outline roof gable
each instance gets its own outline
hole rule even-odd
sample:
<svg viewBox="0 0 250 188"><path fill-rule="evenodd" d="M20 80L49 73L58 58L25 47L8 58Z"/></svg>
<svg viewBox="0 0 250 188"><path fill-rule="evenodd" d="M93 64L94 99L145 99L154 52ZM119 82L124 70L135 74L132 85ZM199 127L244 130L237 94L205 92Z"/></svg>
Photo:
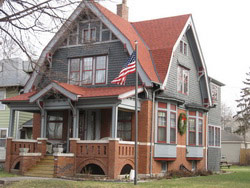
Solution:
<svg viewBox="0 0 250 188"><path fill-rule="evenodd" d="M132 23L132 24L141 36L151 51L154 63L155 63L156 69L161 81L164 82L169 66L174 45L175 45L190 15L184 15L180 16L170 17L158 19L146 21Z"/></svg>

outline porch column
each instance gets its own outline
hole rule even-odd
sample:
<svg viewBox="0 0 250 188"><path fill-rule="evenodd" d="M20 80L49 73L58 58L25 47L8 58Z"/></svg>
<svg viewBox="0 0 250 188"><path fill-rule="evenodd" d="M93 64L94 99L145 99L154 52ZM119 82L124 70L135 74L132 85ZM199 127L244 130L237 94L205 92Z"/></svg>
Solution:
<svg viewBox="0 0 250 188"><path fill-rule="evenodd" d="M10 110L10 115L9 124L8 133L8 137L13 137L14 135L14 130L15 116L15 110L11 109Z"/></svg>
<svg viewBox="0 0 250 188"><path fill-rule="evenodd" d="M43 109L41 111L41 138L46 138L46 129L47 115L47 111Z"/></svg>
<svg viewBox="0 0 250 188"><path fill-rule="evenodd" d="M79 109L74 109L73 112L73 138L78 138L79 135L77 134L79 133L78 129L79 125L78 127L79 122L78 124L79 120Z"/></svg>
<svg viewBox="0 0 250 188"><path fill-rule="evenodd" d="M112 134L111 133L112 138L117 138L117 129L118 115L118 105L116 105L112 107L112 128L111 132Z"/></svg>

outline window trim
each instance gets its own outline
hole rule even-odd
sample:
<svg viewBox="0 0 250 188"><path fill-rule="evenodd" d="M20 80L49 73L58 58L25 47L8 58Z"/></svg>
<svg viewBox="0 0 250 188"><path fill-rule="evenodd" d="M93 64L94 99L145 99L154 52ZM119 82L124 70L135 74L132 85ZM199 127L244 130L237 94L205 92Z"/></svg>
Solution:
<svg viewBox="0 0 250 188"><path fill-rule="evenodd" d="M196 118L194 116L190 116L192 117L189 117L188 122L188 144L189 146L193 146L197 145L196 142L197 144L197 139L196 132L197 133ZM195 143L194 144L190 144L190 132L196 133L193 135L195 135ZM194 121L195 130L193 131L190 130L190 125L189 120L191 119L195 120Z"/></svg>
<svg viewBox="0 0 250 188"><path fill-rule="evenodd" d="M117 119L117 124L120 122L124 123L125 122L130 123L130 130L119 130L117 126L117 138L118 136L118 132L120 132L124 133L125 131L125 133L130 132L130 139L128 140L123 140L126 141L132 141L132 131L133 127L132 122L133 116L132 112L123 111L123 112L130 113L130 120L126 120L122 119L124 120L119 119L119 116ZM120 112L122 111L118 111L118 115L119 113ZM121 139L123 139L122 137Z"/></svg>
<svg viewBox="0 0 250 188"><path fill-rule="evenodd" d="M169 103L159 101L157 104L156 117L157 117L155 121L156 121L157 129L155 129L156 131L155 137L156 137L155 141L158 143L173 144L177 144L177 122L178 108L176 104L175 103L167 102ZM158 112L165 112L166 114L166 137L164 142L160 142L158 141L159 135L158 127L159 123ZM175 129L175 142L171 142L171 121L170 116L171 118L171 113L174 113L176 118L175 121L176 122ZM158 107L160 106L159 103L164 104L164 106ZM175 106L175 109L173 109L171 105Z"/></svg>
<svg viewBox="0 0 250 188"><path fill-rule="evenodd" d="M215 125L213 125L209 124L208 127L208 147L221 148L221 126ZM210 137L209 130L211 127L214 131L213 132L213 136L212 134L213 138L213 142L211 146L210 141ZM216 128L219 132L219 139L218 141L219 145L216 144Z"/></svg>
<svg viewBox="0 0 250 188"><path fill-rule="evenodd" d="M180 45L179 50L180 53L186 56L188 56L188 43L183 40L181 40L179 44Z"/></svg>
<svg viewBox="0 0 250 188"><path fill-rule="evenodd" d="M71 60L74 59L79 59L80 61L80 68L79 72L80 77L78 86L82 86L99 85L106 85L108 81L108 54L103 55L89 56L88 56L76 58L69 58L68 61L68 77L67 82L68 84L77 85L75 84L70 83L71 70ZM103 83L96 83L96 70L104 70L104 69L96 69L96 61L97 57L101 57L99 56L104 56L105 58L105 68L104 81ZM92 58L92 70L91 83L85 84L84 85L82 76L83 78L84 66L84 58ZM75 70L74 72L76 72Z"/></svg>
<svg viewBox="0 0 250 188"><path fill-rule="evenodd" d="M162 110L158 110L157 115L157 122L158 120L157 125L157 143L167 143L167 125L168 125L167 121L168 119L168 115L167 111ZM165 113L165 119L166 125L164 126L159 126L159 112L161 112ZM165 139L164 140L166 141L159 141L159 128L164 128L165 130Z"/></svg>
<svg viewBox="0 0 250 188"><path fill-rule="evenodd" d="M0 89L0 92L3 92L3 99L5 99L7 94L6 93L6 89ZM3 107L4 108L0 108L0 111L2 111L6 110L6 106L4 103L3 105L1 101L0 102L0 107L2 104Z"/></svg>
<svg viewBox="0 0 250 188"><path fill-rule="evenodd" d="M190 77L189 70L186 68L180 65L178 65L177 70L177 92L184 95L189 95L189 89L190 91L189 85L190 87L189 81L190 83ZM186 73L188 78L187 85L187 92L184 92L185 79L184 76ZM180 82L181 82L181 92L179 89L180 85L179 87ZM179 79L180 77L181 79L181 81ZM182 75L179 75L180 74Z"/></svg>
<svg viewBox="0 0 250 188"><path fill-rule="evenodd" d="M188 112L188 128L187 132L188 134L187 139L188 137L187 141L187 145L191 146L201 146L200 147L204 146L204 122L205 124L204 117L204 113L200 111L190 110ZM189 119L195 119L195 144L190 144L189 135ZM201 136L202 141L202 144L200 145L199 134L200 134L199 127L199 120L202 120L202 133L201 131L202 137Z"/></svg>

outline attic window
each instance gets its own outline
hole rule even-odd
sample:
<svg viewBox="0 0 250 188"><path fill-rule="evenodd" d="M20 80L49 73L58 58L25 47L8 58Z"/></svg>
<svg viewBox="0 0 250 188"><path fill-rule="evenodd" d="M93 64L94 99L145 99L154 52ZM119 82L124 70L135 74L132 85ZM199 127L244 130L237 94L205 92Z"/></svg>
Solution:
<svg viewBox="0 0 250 188"><path fill-rule="evenodd" d="M92 28L90 29L84 29L83 32L83 42L92 42L96 40L96 28Z"/></svg>
<svg viewBox="0 0 250 188"><path fill-rule="evenodd" d="M188 44L186 42L182 41L180 41L180 53L185 54L183 55L188 55Z"/></svg>
<svg viewBox="0 0 250 188"><path fill-rule="evenodd" d="M216 104L218 101L218 86L212 83L211 84L211 91L213 103Z"/></svg>
<svg viewBox="0 0 250 188"><path fill-rule="evenodd" d="M78 37L77 32L77 27L75 27L70 33L68 39L68 44L71 45L76 45L78 43L77 38L78 38L77 35Z"/></svg>
<svg viewBox="0 0 250 188"><path fill-rule="evenodd" d="M177 88L178 92L183 94L188 95L189 93L189 71L185 68L181 66L178 66L177 73Z"/></svg>

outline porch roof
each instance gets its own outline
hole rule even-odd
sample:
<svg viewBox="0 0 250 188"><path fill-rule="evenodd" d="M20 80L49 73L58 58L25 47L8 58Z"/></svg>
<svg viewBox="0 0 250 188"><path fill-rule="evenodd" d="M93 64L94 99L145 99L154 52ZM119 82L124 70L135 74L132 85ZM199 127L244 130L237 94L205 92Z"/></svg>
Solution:
<svg viewBox="0 0 250 188"><path fill-rule="evenodd" d="M37 99L39 98L52 89L54 89L67 97L67 93L64 92L65 90L71 94L75 95L77 99L82 98L93 98L100 97L98 98L105 97L109 97L116 96L120 99L126 98L130 96L133 96L135 91L135 87L133 86L110 87L102 87L96 88L82 87L65 83L62 83L57 81L53 81L53 82L41 90L39 91L35 91L19 95L1 100L3 103L14 102L28 101L33 102ZM139 87L138 92L142 92L143 91L142 87ZM30 100L32 96L33 99L34 97L34 100Z"/></svg>

